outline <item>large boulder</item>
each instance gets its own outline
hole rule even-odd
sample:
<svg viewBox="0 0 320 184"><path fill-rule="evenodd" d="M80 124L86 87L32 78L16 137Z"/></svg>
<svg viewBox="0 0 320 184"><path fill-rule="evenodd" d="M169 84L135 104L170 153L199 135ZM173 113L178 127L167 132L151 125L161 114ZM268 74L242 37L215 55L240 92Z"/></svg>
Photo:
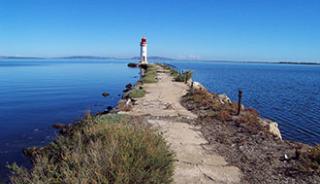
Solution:
<svg viewBox="0 0 320 184"><path fill-rule="evenodd" d="M282 136L280 130L278 126L278 123L275 122L268 119L262 119L261 117L260 121L262 124L262 125L266 127L269 133L270 133L281 140L282 140Z"/></svg>
<svg viewBox="0 0 320 184"><path fill-rule="evenodd" d="M193 89L196 90L203 90L207 91L207 89L200 83L196 81L188 80L187 83L191 88L191 85Z"/></svg>
<svg viewBox="0 0 320 184"><path fill-rule="evenodd" d="M220 103L223 104L232 104L232 102L230 98L225 94L220 94L218 95Z"/></svg>
<svg viewBox="0 0 320 184"><path fill-rule="evenodd" d="M108 92L103 92L102 95L104 97L106 97L110 95Z"/></svg>

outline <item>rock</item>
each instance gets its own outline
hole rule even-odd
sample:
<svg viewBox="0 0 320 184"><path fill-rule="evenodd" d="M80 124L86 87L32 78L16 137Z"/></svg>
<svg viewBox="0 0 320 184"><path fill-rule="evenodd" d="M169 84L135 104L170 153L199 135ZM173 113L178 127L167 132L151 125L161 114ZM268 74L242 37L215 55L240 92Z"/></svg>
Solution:
<svg viewBox="0 0 320 184"><path fill-rule="evenodd" d="M260 122L263 126L267 127L268 132L270 133L281 140L282 140L282 136L279 128L277 123L272 121L268 119L264 119L260 118Z"/></svg>
<svg viewBox="0 0 320 184"><path fill-rule="evenodd" d="M131 98L127 99L126 104L127 108L131 103L131 99L129 99Z"/></svg>
<svg viewBox="0 0 320 184"><path fill-rule="evenodd" d="M57 124L53 124L52 127L56 129L61 129L59 130L67 128L67 125L59 123L55 123Z"/></svg>
<svg viewBox="0 0 320 184"><path fill-rule="evenodd" d="M225 94L219 94L218 96L219 98L219 102L220 100L221 104L232 104L232 102L230 98Z"/></svg>
<svg viewBox="0 0 320 184"><path fill-rule="evenodd" d="M30 159L35 159L35 157L41 153L42 150L43 152L44 148L32 147L28 147L30 148L23 149L23 154L27 157L32 158Z"/></svg>
<svg viewBox="0 0 320 184"><path fill-rule="evenodd" d="M166 110L170 110L174 109L172 105L173 104L165 104L163 109Z"/></svg>
<svg viewBox="0 0 320 184"><path fill-rule="evenodd" d="M149 67L148 66L147 64L140 64L139 67L145 70Z"/></svg>
<svg viewBox="0 0 320 184"><path fill-rule="evenodd" d="M123 93L126 93L130 91L131 90L132 90L133 85L130 83L126 85L124 91L123 89Z"/></svg>
<svg viewBox="0 0 320 184"><path fill-rule="evenodd" d="M195 81L190 81L192 80L188 81L188 85L192 86L190 85L194 86L193 87L193 89L198 90L205 90L206 92L206 88L200 83ZM193 82L193 85L192 84Z"/></svg>
<svg viewBox="0 0 320 184"><path fill-rule="evenodd" d="M133 68L139 67L138 66L138 64L136 63L128 63L128 67Z"/></svg>
<svg viewBox="0 0 320 184"><path fill-rule="evenodd" d="M245 110L245 107L242 103L241 106L241 110Z"/></svg>
<svg viewBox="0 0 320 184"><path fill-rule="evenodd" d="M108 106L107 109L109 111L110 111L114 108L112 106Z"/></svg>
<svg viewBox="0 0 320 184"><path fill-rule="evenodd" d="M125 86L127 90L128 89L132 89L133 85L130 83Z"/></svg>
<svg viewBox="0 0 320 184"><path fill-rule="evenodd" d="M102 96L106 97L110 95L108 92L104 92L103 91Z"/></svg>
<svg viewBox="0 0 320 184"><path fill-rule="evenodd" d="M278 127L278 124L276 122L272 122L270 123L269 124L269 132L282 140L282 136L280 131Z"/></svg>
<svg viewBox="0 0 320 184"><path fill-rule="evenodd" d="M113 107L112 106L108 106L104 111L96 113L97 117L98 116L110 113L113 109Z"/></svg>

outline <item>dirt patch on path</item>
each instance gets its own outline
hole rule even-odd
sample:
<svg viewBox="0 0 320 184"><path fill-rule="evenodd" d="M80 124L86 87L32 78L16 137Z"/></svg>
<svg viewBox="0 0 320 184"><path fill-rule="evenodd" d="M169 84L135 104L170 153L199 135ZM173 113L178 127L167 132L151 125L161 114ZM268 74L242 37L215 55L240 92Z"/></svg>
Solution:
<svg viewBox="0 0 320 184"><path fill-rule="evenodd" d="M183 107L180 102L181 98L187 91L188 87L183 83L173 82L173 78L160 67L158 69L158 83L144 84L146 95L142 98L137 99L136 103L130 112L124 112L127 114L136 116L145 115L146 117L146 121L154 126L159 128L170 145L172 150L175 151L177 160L175 166L174 182L179 184L192 183L214 183L240 183L241 173L237 167L231 166L225 161L224 157L221 156L212 152L212 148L204 138L199 130L199 128L183 120L183 119L187 119L189 122L195 120L197 116Z"/></svg>

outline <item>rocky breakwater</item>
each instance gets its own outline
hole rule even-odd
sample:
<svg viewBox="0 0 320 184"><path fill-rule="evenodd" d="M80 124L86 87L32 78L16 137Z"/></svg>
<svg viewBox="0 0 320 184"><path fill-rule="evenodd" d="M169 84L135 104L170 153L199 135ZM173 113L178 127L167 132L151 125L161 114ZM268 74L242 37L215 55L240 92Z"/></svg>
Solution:
<svg viewBox="0 0 320 184"><path fill-rule="evenodd" d="M265 128L269 133L282 140L282 137L281 132L277 123L269 119L261 117L257 117L259 121L258 122L261 126ZM234 111L233 115L236 115L236 110L237 106L236 103L232 102L230 98L225 94L218 94L212 96L218 99L216 100L221 104L217 104L217 105L224 106L229 106L234 109L232 110ZM200 82L192 81L192 79L190 79L187 83L191 90L196 91L201 91L208 94L210 97L209 93L210 93ZM239 115L231 117L235 120L239 120L245 116L246 116L248 112L243 104L241 104L240 110L243 112ZM250 109L250 111L254 111L256 110ZM204 107L205 110L207 107ZM229 114L232 115L232 113ZM206 113L205 111L203 112Z"/></svg>
<svg viewBox="0 0 320 184"><path fill-rule="evenodd" d="M124 100L118 105L119 114L125 114L134 117L142 117L146 123L158 130L161 135L165 138L171 149L175 153L175 157L173 183L183 184L188 183L203 183L207 184L216 183L239 183L241 178L241 173L239 169L227 163L222 155L214 154L210 151L215 149L210 146L206 146L208 143L199 130L201 128L192 124L197 120L197 115L189 111L180 104L182 97L190 88L183 82L190 77L190 73L183 73L173 72L159 65L149 65L143 74L141 80L132 89L143 89L145 93L141 96L131 98L134 100ZM128 102L130 103L126 107L130 107L130 109L122 107ZM126 94L126 97L131 96Z"/></svg>
<svg viewBox="0 0 320 184"><path fill-rule="evenodd" d="M238 104L233 102L225 95L211 93L204 86L197 82L192 82L190 72L180 73L168 66L162 65L153 65L153 72L146 71L147 75L143 75L140 81L132 89L143 90L144 94L136 98L132 98L128 94L118 107L118 113L142 117L146 123L158 128L169 144L176 155L174 183L240 183L247 184L266 183L270 184L287 183L299 184L308 183L320 183L320 147L315 147L282 139L280 131L276 123L261 117L256 110L241 105L241 111L238 115Z"/></svg>
<svg viewBox="0 0 320 184"><path fill-rule="evenodd" d="M254 109L241 105L241 110L238 115L238 104L231 101L226 95L220 94L215 94L208 91L204 86L197 82L192 82L191 80L186 83L191 87L187 94L182 97L181 103L187 109L198 115L195 124L201 127L200 131L209 143L209 145L215 148L214 152L225 156L228 162L242 170L243 174L241 183L294 183L298 184L305 183L320 183L320 146L315 147L292 141L283 140L277 123L265 118L260 117L259 113Z"/></svg>

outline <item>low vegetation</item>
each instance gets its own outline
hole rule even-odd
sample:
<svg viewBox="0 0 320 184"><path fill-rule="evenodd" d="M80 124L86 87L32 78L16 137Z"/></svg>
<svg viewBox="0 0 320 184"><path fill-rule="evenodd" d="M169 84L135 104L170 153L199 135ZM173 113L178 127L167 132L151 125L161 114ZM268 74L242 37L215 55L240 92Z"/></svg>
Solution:
<svg viewBox="0 0 320 184"><path fill-rule="evenodd" d="M110 114L99 117L88 116L78 123L68 128L63 135L58 136L56 140L49 145L35 152L32 158L33 162L33 166L30 170L13 164L8 167L12 170L11 182L14 184L44 183L80 183L84 184L103 183L133 184L152 183L170 183L172 180L174 155L168 148L168 146L163 137L153 129L144 124L137 118L127 118L129 117L114 114Z"/></svg>
<svg viewBox="0 0 320 184"><path fill-rule="evenodd" d="M300 164L299 166L299 170L301 170L308 173L308 172L313 171L319 175L320 175L320 145L318 145L311 148L305 152L300 153L299 155L301 160L303 160L303 164Z"/></svg>
<svg viewBox="0 0 320 184"><path fill-rule="evenodd" d="M209 92L205 90L192 90L188 94L184 96L184 100L183 100L185 104L190 110L195 109L200 109L204 111L200 116L210 116L220 121L225 122L230 121L234 121L238 124L246 127L252 131L252 133L257 133L260 131L265 131L265 129L259 118L259 114L255 110L250 108L242 110L240 116L236 116L237 114L238 105L235 103L221 103L221 100L218 95Z"/></svg>
<svg viewBox="0 0 320 184"><path fill-rule="evenodd" d="M153 64L147 64L149 65L145 65L147 66L143 68L145 68L145 72L144 75L143 75L141 80L143 81L141 82L148 83L156 83L158 81L157 78L157 66Z"/></svg>
<svg viewBox="0 0 320 184"><path fill-rule="evenodd" d="M316 146L309 151L309 154L311 158L319 164L320 164L320 145L318 145Z"/></svg>
<svg viewBox="0 0 320 184"><path fill-rule="evenodd" d="M179 74L175 77L175 81L180 82L185 82L185 83L192 78L192 72L190 71L184 71L186 72L177 73Z"/></svg>
<svg viewBox="0 0 320 184"><path fill-rule="evenodd" d="M137 87L133 89L129 92L129 97L132 98L140 98L144 96L145 94L145 90L141 87Z"/></svg>
<svg viewBox="0 0 320 184"><path fill-rule="evenodd" d="M157 64L169 72L171 76L175 78L178 77L179 73L174 67L175 66L173 66L166 64Z"/></svg>
<svg viewBox="0 0 320 184"><path fill-rule="evenodd" d="M222 103L218 95L209 92L205 90L190 90L182 99L183 106L197 114L200 117L196 120L196 124L201 125L200 129L204 137L208 140L209 144L213 144L219 154L224 155L229 163L240 168L244 175L241 183L293 183L297 184L304 183L309 183L316 184L320 183L320 146L312 147L304 144L287 141L282 141L273 137L266 129L261 122L258 112L251 108L242 109L240 115L237 115L237 109L238 105L235 103Z"/></svg>
<svg viewBox="0 0 320 184"><path fill-rule="evenodd" d="M172 77L173 77L176 82L186 82L192 78L192 73L191 71L179 72L172 66L167 64L157 64L159 65L169 72Z"/></svg>

